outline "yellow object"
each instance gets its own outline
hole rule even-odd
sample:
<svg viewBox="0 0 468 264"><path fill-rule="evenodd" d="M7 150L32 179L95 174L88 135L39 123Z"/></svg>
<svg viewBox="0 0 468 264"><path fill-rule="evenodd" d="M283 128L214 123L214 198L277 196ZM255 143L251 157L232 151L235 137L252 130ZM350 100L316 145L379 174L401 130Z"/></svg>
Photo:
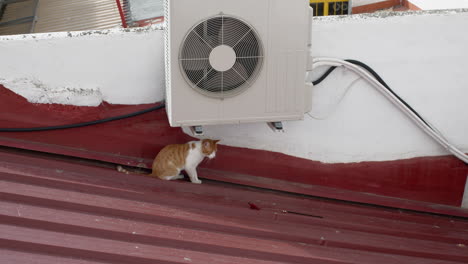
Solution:
<svg viewBox="0 0 468 264"><path fill-rule="evenodd" d="M331 11L330 13L330 4L334 4L335 6L336 7L336 4L343 3L349 4L349 0L309 0L310 4L315 4L317 7L319 4L323 4L323 14L319 14L322 12L319 12L319 8L314 8L314 16L318 16L323 15L323 16L334 15L346 15L347 13L348 12L344 13L342 8L340 8L341 10L341 12L337 12L336 10L337 8L334 8L335 12Z"/></svg>

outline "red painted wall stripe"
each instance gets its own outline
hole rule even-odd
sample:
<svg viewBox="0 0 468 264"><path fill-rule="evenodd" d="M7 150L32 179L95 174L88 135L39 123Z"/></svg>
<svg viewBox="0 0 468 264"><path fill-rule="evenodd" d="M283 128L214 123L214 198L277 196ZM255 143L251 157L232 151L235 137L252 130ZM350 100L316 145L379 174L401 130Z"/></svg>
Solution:
<svg viewBox="0 0 468 264"><path fill-rule="evenodd" d="M354 196L350 194L367 194L397 198L391 206L403 205L409 200L453 206L460 206L464 189L468 167L460 161L450 156L442 157L429 157L395 161L336 164L328 164L266 151L221 146L217 158L202 165L205 177L216 178L209 170L218 172L229 177L219 176L220 179L235 181L235 175L241 175L248 179L270 179L290 183L285 190L295 190L290 186L306 184L310 194L320 195L332 198L346 199L377 204L382 203L368 195L360 195ZM106 161L133 166L150 167L152 160L161 148L168 144L185 142L193 139L178 128L169 127L165 111L158 111L132 118L83 128L45 132L23 133L0 133L0 144L2 145ZM88 121L122 114L148 108L153 105L141 105L135 106L102 104L97 107L82 107L48 104L32 104L7 89L0 87L0 127L25 127L58 125ZM267 184L260 187L282 189L280 184ZM346 195L336 196L340 189L346 191ZM326 188L331 188L336 191L327 195ZM412 205L404 205L411 209Z"/></svg>

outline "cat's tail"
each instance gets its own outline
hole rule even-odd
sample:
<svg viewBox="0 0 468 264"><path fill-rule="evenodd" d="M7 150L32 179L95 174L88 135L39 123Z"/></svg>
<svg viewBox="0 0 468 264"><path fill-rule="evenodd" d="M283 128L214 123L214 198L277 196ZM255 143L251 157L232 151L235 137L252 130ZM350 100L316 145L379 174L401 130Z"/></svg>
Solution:
<svg viewBox="0 0 468 264"><path fill-rule="evenodd" d="M118 172L127 173L125 174L130 174L131 172L124 168L120 165L119 164L116 168Z"/></svg>
<svg viewBox="0 0 468 264"><path fill-rule="evenodd" d="M146 175L152 177L156 177L158 176L151 174L153 173L149 173L136 169L138 170L134 170L130 171L124 168L123 166L119 165L117 167L116 165L116 170L119 172L127 174L137 174Z"/></svg>
<svg viewBox="0 0 468 264"><path fill-rule="evenodd" d="M119 164L116 168L118 172L120 172L128 174L133 174L131 173L135 174L150 175L150 176L153 174L137 169L135 169L130 171L124 168L124 167L120 165Z"/></svg>

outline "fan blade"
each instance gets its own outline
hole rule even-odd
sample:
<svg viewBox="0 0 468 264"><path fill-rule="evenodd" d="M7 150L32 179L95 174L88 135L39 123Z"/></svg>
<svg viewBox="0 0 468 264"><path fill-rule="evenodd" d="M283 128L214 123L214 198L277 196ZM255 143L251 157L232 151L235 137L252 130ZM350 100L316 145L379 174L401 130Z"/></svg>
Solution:
<svg viewBox="0 0 468 264"><path fill-rule="evenodd" d="M207 70L211 69L211 67L208 59L188 59L184 60L181 60L182 66L182 68L186 71L200 71Z"/></svg>
<svg viewBox="0 0 468 264"><path fill-rule="evenodd" d="M240 63L236 62L233 67L229 70L224 72L223 77L223 91L228 91L233 90L238 87L245 83L245 77L247 73L244 66Z"/></svg>
<svg viewBox="0 0 468 264"><path fill-rule="evenodd" d="M242 65L244 64L239 60L238 59L232 68L236 71L239 76L240 74L241 80L247 80L249 77L249 73L248 73L246 65Z"/></svg>

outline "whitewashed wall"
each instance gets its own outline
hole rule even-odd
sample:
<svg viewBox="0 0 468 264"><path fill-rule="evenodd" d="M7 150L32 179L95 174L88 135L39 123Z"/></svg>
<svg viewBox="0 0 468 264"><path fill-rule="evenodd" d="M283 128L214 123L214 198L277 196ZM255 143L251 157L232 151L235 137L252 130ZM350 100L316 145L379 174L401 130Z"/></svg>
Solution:
<svg viewBox="0 0 468 264"><path fill-rule="evenodd" d="M468 112L466 108L468 96L468 34L462 34L468 25L468 11L462 11L434 12L399 15L362 15L347 17L331 17L316 19L313 26L313 55L357 59L371 65L398 94L445 134L448 139L468 152ZM0 37L0 83L26 97L30 102L96 105L103 100L116 104L136 104L154 102L164 99L162 30L155 28L133 30L115 30L100 32L57 33L28 36L14 36ZM274 133L264 124L225 125L205 127L206 136L220 139L227 145L274 151L323 162L348 162L392 160L422 156L443 155L447 153L414 125L407 118L370 86L350 72L338 70L325 81L314 89L312 94L313 110L304 120L285 123L285 133Z"/></svg>
<svg viewBox="0 0 468 264"><path fill-rule="evenodd" d="M0 36L0 83L34 103L55 103L88 106L97 106L103 101L115 104L134 104L149 103L161 100L164 96L163 90L164 84L163 74L164 70L163 31L154 27L150 28L128 30L118 29L82 32L69 32L6 36Z"/></svg>

